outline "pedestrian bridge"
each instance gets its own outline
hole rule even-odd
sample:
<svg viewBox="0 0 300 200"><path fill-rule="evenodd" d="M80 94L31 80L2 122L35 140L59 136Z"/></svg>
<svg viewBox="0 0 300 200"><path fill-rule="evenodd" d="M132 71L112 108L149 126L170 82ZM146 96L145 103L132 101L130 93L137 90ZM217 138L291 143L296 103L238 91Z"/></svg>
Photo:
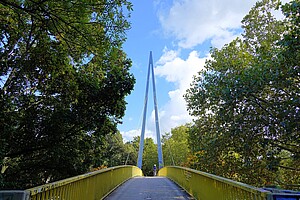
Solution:
<svg viewBox="0 0 300 200"><path fill-rule="evenodd" d="M281 200L285 199L290 200L300 200L300 194L292 193L276 193L261 189L245 184L203 172L181 167L165 167L161 169L156 177L143 177L142 171L138 167L132 166L118 166L92 172L74 177L51 183L22 191L7 192L7 195L3 190L0 194L0 199L29 200L74 200L125 199L184 199L219 200ZM5 198L10 196L12 198Z"/></svg>

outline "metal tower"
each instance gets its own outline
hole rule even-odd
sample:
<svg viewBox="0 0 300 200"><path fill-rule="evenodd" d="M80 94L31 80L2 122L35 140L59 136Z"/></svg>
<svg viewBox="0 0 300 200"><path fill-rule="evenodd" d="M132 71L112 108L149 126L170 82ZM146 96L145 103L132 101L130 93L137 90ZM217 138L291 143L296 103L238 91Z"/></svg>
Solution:
<svg viewBox="0 0 300 200"><path fill-rule="evenodd" d="M139 149L137 166L141 169L142 167L142 160L144 145L145 128L146 118L147 109L148 95L149 85L150 69L151 71L152 76L153 92L153 96L155 112L155 119L156 129L157 143L158 157L159 169L163 167L163 160L161 143L160 134L159 124L158 113L157 105L156 92L155 82L154 71L152 53L152 51L150 51L149 63L148 68L147 80L145 97L144 104L143 118L141 134L140 141Z"/></svg>

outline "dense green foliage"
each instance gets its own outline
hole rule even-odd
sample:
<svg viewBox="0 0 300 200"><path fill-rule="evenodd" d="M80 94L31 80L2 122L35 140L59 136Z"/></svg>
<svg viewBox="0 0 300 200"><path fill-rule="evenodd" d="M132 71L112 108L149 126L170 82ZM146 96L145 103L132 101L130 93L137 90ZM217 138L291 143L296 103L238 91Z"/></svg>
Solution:
<svg viewBox="0 0 300 200"><path fill-rule="evenodd" d="M138 153L139 149L139 145L140 137L134 137L133 141L126 142L125 145L126 159L125 164L128 165L132 165L136 166L137 165Z"/></svg>
<svg viewBox="0 0 300 200"><path fill-rule="evenodd" d="M146 138L144 141L144 146L142 162L142 170L144 175L147 176L153 176L153 167L155 163L158 167L158 161L157 144L155 144L153 139L151 138ZM139 137L134 137L132 141L125 143L126 149L127 158L125 163L129 165L137 165L138 153L139 149L140 137L138 136Z"/></svg>
<svg viewBox="0 0 300 200"><path fill-rule="evenodd" d="M163 145L162 147L164 159L164 165L167 166L184 166L190 153L188 142L189 125L182 125L171 130L171 133L167 133L162 137L162 141Z"/></svg>
<svg viewBox="0 0 300 200"><path fill-rule="evenodd" d="M144 142L144 149L142 163L142 170L144 174L144 175L149 176L153 176L153 167L155 163L156 165L158 170L158 157L157 144L155 144L153 139L151 138L146 138Z"/></svg>
<svg viewBox="0 0 300 200"><path fill-rule="evenodd" d="M300 124L300 69L299 65L300 45L300 4L299 0L294 0L282 7L277 1L265 0L257 3L245 17L242 22L244 31L243 38L238 38L220 49L211 49L211 59L206 61L205 70L199 72L185 96L190 114L198 118L190 130L189 141L193 155L189 162L191 167L258 186L273 184L288 188L300 183L300 135L299 130ZM281 8L285 16L285 20L279 20L272 16L272 10Z"/></svg>
<svg viewBox="0 0 300 200"><path fill-rule="evenodd" d="M116 132L116 125L124 114L126 102L125 97L133 89L134 79L129 70L131 63L122 49L122 45L126 38L125 32L130 26L128 19L131 8L131 4L125 0L110 1L96 0L65 1L47 0L2 0L0 6L0 87L0 167L0 188L23 188L79 174L87 171L92 167L96 167L103 164L113 165L118 163L119 158L109 157L103 154L103 150L109 147L106 134L112 134Z"/></svg>

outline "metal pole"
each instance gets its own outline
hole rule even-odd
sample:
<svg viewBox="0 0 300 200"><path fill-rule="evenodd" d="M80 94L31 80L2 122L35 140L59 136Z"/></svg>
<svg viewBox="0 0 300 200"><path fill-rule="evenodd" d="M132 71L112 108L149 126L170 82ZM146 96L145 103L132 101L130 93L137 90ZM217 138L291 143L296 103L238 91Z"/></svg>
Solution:
<svg viewBox="0 0 300 200"><path fill-rule="evenodd" d="M148 73L147 77L146 90L144 104L143 118L141 134L140 141L138 157L137 166L138 167L141 169L142 169L142 160L144 145L145 128L146 120L147 107L148 95L149 84L150 68L150 59L149 57Z"/></svg>
<svg viewBox="0 0 300 200"><path fill-rule="evenodd" d="M154 103L155 113L155 119L156 129L157 143L158 159L159 165L159 169L160 169L164 166L163 159L161 143L160 135L159 122L157 104L156 93L155 80L154 73L153 60L152 55L152 51L150 51L150 58L149 65L151 65L152 76L153 92Z"/></svg>

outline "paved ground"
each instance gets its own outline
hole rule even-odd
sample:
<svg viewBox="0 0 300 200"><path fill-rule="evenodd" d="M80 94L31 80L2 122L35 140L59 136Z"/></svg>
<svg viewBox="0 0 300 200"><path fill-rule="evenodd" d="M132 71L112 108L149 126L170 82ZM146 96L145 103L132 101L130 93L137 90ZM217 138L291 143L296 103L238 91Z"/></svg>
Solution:
<svg viewBox="0 0 300 200"><path fill-rule="evenodd" d="M170 180L166 178L162 177L136 177L138 178L133 178L127 181L110 194L110 195L104 199L107 200L140 200L144 199L151 200L149 199L157 200L174 199L178 199L182 200L183 199L187 200L194 199L176 184Z"/></svg>

